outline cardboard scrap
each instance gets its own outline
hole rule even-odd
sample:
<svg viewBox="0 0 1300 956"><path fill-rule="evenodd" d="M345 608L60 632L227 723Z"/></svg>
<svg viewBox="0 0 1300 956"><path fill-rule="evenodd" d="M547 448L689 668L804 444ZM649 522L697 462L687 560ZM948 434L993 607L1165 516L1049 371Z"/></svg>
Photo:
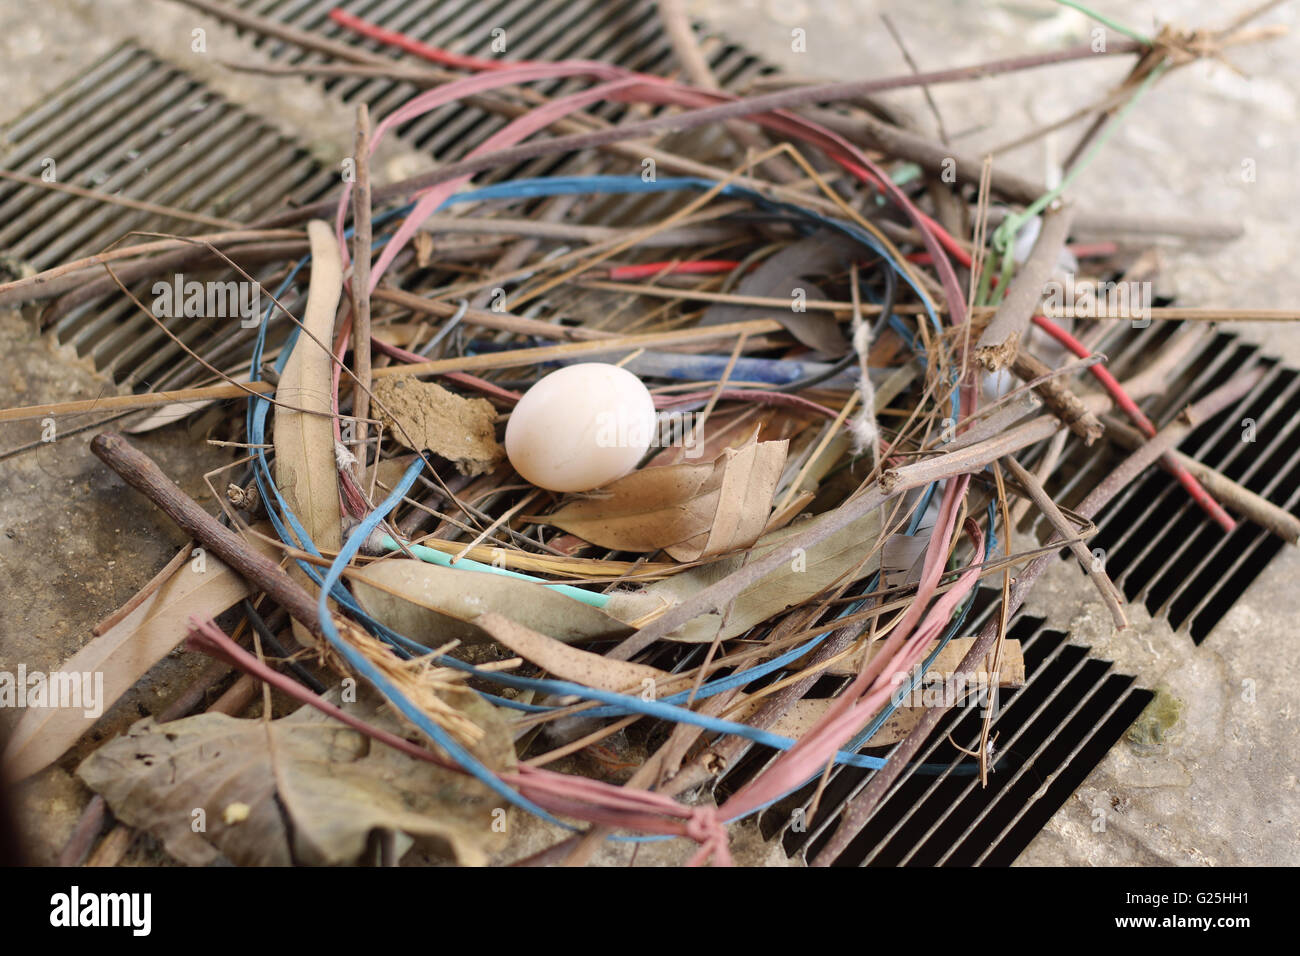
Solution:
<svg viewBox="0 0 1300 956"><path fill-rule="evenodd" d="M505 451L495 438L496 409L486 399L461 397L432 382L423 382L411 376L378 379L372 387L385 426L399 443L415 451L428 451L452 461L462 474L476 476L489 472L505 457Z"/></svg>

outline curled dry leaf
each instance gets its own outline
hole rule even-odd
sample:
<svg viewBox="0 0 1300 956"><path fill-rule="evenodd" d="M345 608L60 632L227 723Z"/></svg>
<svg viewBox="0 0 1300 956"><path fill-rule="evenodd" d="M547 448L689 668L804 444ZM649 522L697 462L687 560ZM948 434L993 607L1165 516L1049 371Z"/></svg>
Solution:
<svg viewBox="0 0 1300 956"><path fill-rule="evenodd" d="M317 220L308 224L314 263L302 330L281 375L277 388L274 429L276 485L319 548L337 549L341 540L339 496L330 398L332 359L328 351L341 289L336 268L328 268L324 263L336 263L340 254L331 227Z"/></svg>
<svg viewBox="0 0 1300 956"><path fill-rule="evenodd" d="M320 550L337 550L341 543L341 514L331 406L332 357L328 351L341 292L340 252L331 226L315 219L307 224L313 263L307 302L299 335L277 385L274 421L275 481L283 497ZM316 642L307 629L295 619L292 630L299 642L310 647ZM309 591L314 585L296 564L289 573Z"/></svg>
<svg viewBox="0 0 1300 956"><path fill-rule="evenodd" d="M595 688L621 693L640 689L670 678L669 673L647 665L613 659L567 645L496 613L487 613L475 619L473 623L515 653L559 678Z"/></svg>
<svg viewBox="0 0 1300 956"><path fill-rule="evenodd" d="M738 448L727 449L714 462L681 464L642 469L612 483L540 520L600 546L618 550L649 552L662 549L678 561L689 562L749 546L756 541L768 522L773 494L784 467L788 441L758 442L751 440Z"/></svg>
<svg viewBox="0 0 1300 956"><path fill-rule="evenodd" d="M473 621L487 612L501 613L526 626L568 644L601 638L616 639L629 635L632 629L619 619L540 584L482 571L448 568L417 561L395 558L347 570L355 596L367 613L399 632L432 648L454 640L477 643L489 638Z"/></svg>
<svg viewBox="0 0 1300 956"><path fill-rule="evenodd" d="M84 782L105 798L117 818L160 839L173 856L190 865L207 865L224 858L240 865L331 865L355 863L364 855L371 830L386 829L429 840L465 864L482 865L503 837L493 833L493 811L502 801L485 786L471 778L400 753L307 706L275 722L206 713L161 725L147 717L85 759L77 771ZM486 733L474 751L491 769L506 770L515 764L509 729L494 707L472 692L464 691L458 704ZM343 705L371 723L400 734L408 733L394 718L368 704ZM203 812L204 831L195 832L196 809Z"/></svg>
<svg viewBox="0 0 1300 956"><path fill-rule="evenodd" d="M376 380L373 389L384 422L398 442L415 451L429 451L453 462L462 474L477 476L491 471L504 457L505 451L495 438L496 409L484 398L465 399L432 382L422 382L410 375Z"/></svg>

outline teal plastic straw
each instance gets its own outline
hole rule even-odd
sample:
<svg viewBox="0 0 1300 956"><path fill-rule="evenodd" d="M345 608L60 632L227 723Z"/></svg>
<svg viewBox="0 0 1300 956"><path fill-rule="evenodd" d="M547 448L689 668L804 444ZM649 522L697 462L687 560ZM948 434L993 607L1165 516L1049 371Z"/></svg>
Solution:
<svg viewBox="0 0 1300 956"><path fill-rule="evenodd" d="M535 583L540 583L578 601L597 608L604 608L609 600L609 595L585 590L571 585L549 582L540 578L479 562L463 557L452 563L450 556L440 551L416 544L407 544L405 549L390 536L386 534L381 540L382 546L391 551L409 550L409 552L424 561L441 566L465 570L484 571Z"/></svg>

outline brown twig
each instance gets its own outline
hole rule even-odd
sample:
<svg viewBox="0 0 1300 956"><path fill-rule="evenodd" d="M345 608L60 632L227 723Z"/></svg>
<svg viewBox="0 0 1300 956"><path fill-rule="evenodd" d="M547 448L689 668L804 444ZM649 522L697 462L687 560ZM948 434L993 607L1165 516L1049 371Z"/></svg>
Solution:
<svg viewBox="0 0 1300 956"><path fill-rule="evenodd" d="M462 321L486 328L557 340L594 340L614 337L616 333L576 326L568 326L553 322L520 316L510 313L469 307L464 310ZM459 311L459 307L451 302L427 298L400 290L380 287L372 293L375 300L400 306L414 312L447 318Z"/></svg>
<svg viewBox="0 0 1300 956"><path fill-rule="evenodd" d="M1044 515L1062 540L1070 539L1074 533L1068 520L1045 490L1035 475L1022 466L1014 457L1009 456L1002 461L1033 502ZM1128 628L1128 620L1124 609L1122 596L1105 571L1094 562L1092 554L1084 544L1076 540L1071 542L1068 546L1094 584L1116 627L1120 629Z"/></svg>
<svg viewBox="0 0 1300 956"><path fill-rule="evenodd" d="M287 612L317 636L322 636L315 600L276 563L247 546L242 539L211 516L169 479L153 461L116 433L104 432L91 440L91 450L126 482L146 496L183 530L284 608Z"/></svg>
<svg viewBox="0 0 1300 956"><path fill-rule="evenodd" d="M1072 206L1064 205L1044 213L1040 232L1030 255L1017 271L1001 303L976 343L975 356L982 366L989 371L999 371L1010 367L1019 351L1020 343L1044 294L1044 288L1057 266L1070 229L1073 212Z"/></svg>
<svg viewBox="0 0 1300 956"><path fill-rule="evenodd" d="M661 23L672 47L675 56L681 65L686 75L694 85L704 89L720 89L718 84L695 36L689 20L683 0L658 0L656 6Z"/></svg>
<svg viewBox="0 0 1300 956"><path fill-rule="evenodd" d="M76 260L0 285L0 307L17 305L29 301L38 301L59 295L102 273L94 267L103 263L182 248L190 248L190 244L168 239L114 248L101 253ZM238 230L195 237L222 247L241 242L302 239L302 232L296 229L279 230Z"/></svg>
<svg viewBox="0 0 1300 956"><path fill-rule="evenodd" d="M117 267L115 271L121 282L128 284L156 275L208 265L211 259L220 259L220 254L205 246L190 246L172 252L139 260L130 260ZM63 295L48 307L42 317L42 327L47 328L74 309L114 291L118 286L112 278L101 273L101 277L92 279ZM297 240L247 243L231 249L230 254L238 257L239 262L250 265L296 258L308 250L306 238Z"/></svg>
<svg viewBox="0 0 1300 956"><path fill-rule="evenodd" d="M1080 398L1053 374L1054 370L1029 353L1019 349L1011 366L1014 374L1024 382L1034 382L1034 390L1042 397L1048 408L1062 420L1063 424L1090 445L1104 433L1104 426L1097 416L1090 411Z"/></svg>
<svg viewBox="0 0 1300 956"><path fill-rule="evenodd" d="M880 17L905 62L914 75L921 75L921 71L919 65L912 55L899 30L887 14L882 13ZM948 146L949 137L940 111L929 84L924 82L921 86L921 92L934 119L937 133L941 142Z"/></svg>
<svg viewBox="0 0 1300 956"><path fill-rule="evenodd" d="M953 185L980 183L983 158L934 140L919 133L890 124L865 113L849 116L826 109L804 108L800 114L859 145L917 163L927 172L936 177L951 170L957 182ZM989 182L990 191L1012 202L1028 205L1048 190L1044 184L1004 170L994 169Z"/></svg>
<svg viewBox="0 0 1300 956"><path fill-rule="evenodd" d="M720 88L691 26L683 0L657 0L656 8L675 55L689 80L700 89L716 90ZM724 124L729 133L743 146L756 150L764 150L768 145L758 131L735 121ZM773 157L765 163L768 172L779 182L793 182L799 178L798 171L780 157Z"/></svg>
<svg viewBox="0 0 1300 956"><path fill-rule="evenodd" d="M369 159L370 121L366 104L361 102L357 109L354 157L356 178L352 192L353 244L353 270L350 285L353 316L353 350L356 381L359 387L354 391L353 414L358 418L357 427L358 446L361 450L360 459L364 467L367 427L365 419L369 416L371 377L371 323L370 290L372 223Z"/></svg>
<svg viewBox="0 0 1300 956"><path fill-rule="evenodd" d="M568 222L512 218L508 217L474 218L435 213L420 223L421 231L432 233L501 234L545 239L591 243L619 240L640 231L631 227L595 225ZM666 229L637 243L639 249L684 246L706 245L744 238L749 233L739 224L724 222L703 222Z"/></svg>
<svg viewBox="0 0 1300 956"><path fill-rule="evenodd" d="M225 229L241 229L244 225L238 221L204 215L177 208L105 193L65 183L52 182L6 170L0 170L0 178L35 187L67 193L78 197L146 212L163 217L182 220Z"/></svg>
<svg viewBox="0 0 1300 956"><path fill-rule="evenodd" d="M102 396L97 398L0 409L0 423L25 420L50 416L74 415L97 411L107 411L119 409L137 409L181 402L240 397L249 393L267 394L275 391L275 386L268 382L260 381L240 384L221 384L158 392Z"/></svg>

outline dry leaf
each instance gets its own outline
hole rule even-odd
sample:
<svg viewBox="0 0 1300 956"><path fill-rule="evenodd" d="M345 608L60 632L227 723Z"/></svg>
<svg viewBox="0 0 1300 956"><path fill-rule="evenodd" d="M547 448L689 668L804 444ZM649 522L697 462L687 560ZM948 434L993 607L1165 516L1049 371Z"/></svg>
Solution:
<svg viewBox="0 0 1300 956"><path fill-rule="evenodd" d="M713 462L691 463L639 470L613 482L590 496L574 501L543 518L526 519L556 526L594 544L621 551L650 552L681 542L707 528L710 515L716 508L716 499L722 471Z"/></svg>
<svg viewBox="0 0 1300 956"><path fill-rule="evenodd" d="M806 551L789 549L785 542L802 531L802 522L763 536L755 546L741 554L732 555L679 573L635 592L613 594L607 610L611 614L640 628L670 607L680 603L751 562L778 550L787 549L789 562L783 572L774 572L740 592L730 606L698 617L666 638L683 642L701 642L734 637L808 599L832 585L862 578L874 572L879 565L878 552L871 552L880 531L879 513L873 511L840 529Z"/></svg>
<svg viewBox="0 0 1300 956"><path fill-rule="evenodd" d="M368 493L373 481L382 492L390 492L398 483L416 456L412 453L379 460L366 466L362 471L359 486Z"/></svg>
<svg viewBox="0 0 1300 956"><path fill-rule="evenodd" d="M215 405L218 400L205 400L203 401L174 402L150 411L137 421L124 427L122 430L129 434L141 434L149 432L184 419L201 410Z"/></svg>
<svg viewBox="0 0 1300 956"><path fill-rule="evenodd" d="M889 536L882 545L882 588L894 588L919 582L926 553L931 537L930 529L926 529L922 533L914 534L897 533Z"/></svg>
<svg viewBox="0 0 1300 956"><path fill-rule="evenodd" d="M719 460L722 476L717 498L717 507L706 535L667 549L669 554L677 560L687 562L747 547L757 541L766 526L771 510L772 497L782 473L788 448L788 440L774 442L750 443L738 449L728 449Z"/></svg>
<svg viewBox="0 0 1300 956"><path fill-rule="evenodd" d="M201 572L193 562L184 565L126 617L87 644L57 668L60 673L102 675L101 712L105 712L158 661L185 639L190 615L215 618L250 593L245 579L210 554L204 556ZM7 774L16 781L38 771L57 759L96 723L97 717L86 716L85 707L59 708L28 708L13 730L3 761ZM253 535L247 543L266 556L279 555L264 539Z"/></svg>
<svg viewBox="0 0 1300 956"><path fill-rule="evenodd" d="M812 503L816 496L813 491L805 491L798 494L780 510L773 513L769 519L765 532L771 532L783 528L803 512Z"/></svg>
<svg viewBox="0 0 1300 956"><path fill-rule="evenodd" d="M891 714L864 745L868 747L878 747L891 745L905 739L919 723L929 708L922 707L900 707Z"/></svg>
<svg viewBox="0 0 1300 956"><path fill-rule="evenodd" d="M341 289L336 273L318 264L338 260L339 252L331 227L317 220L308 224L314 263L302 330L277 384L276 399L284 404L276 406L274 432L276 485L318 547L335 551L339 546L341 537L339 494L331 406L332 356L328 353ZM292 410L306 408L311 414Z"/></svg>
<svg viewBox="0 0 1300 956"><path fill-rule="evenodd" d="M559 678L592 687L618 693L640 690L648 679L653 684L669 678L669 673L647 665L617 660L575 648L526 627L497 613L488 613L476 618L473 623L510 650Z"/></svg>
<svg viewBox="0 0 1300 956"><path fill-rule="evenodd" d="M495 610L534 630L566 643L626 637L632 628L606 613L540 584L483 571L453 569L407 559L391 559L347 570L355 595L365 611L399 633L433 648L453 640L480 642L488 638L472 621L481 615Z"/></svg>
<svg viewBox="0 0 1300 956"><path fill-rule="evenodd" d="M331 226L315 219L307 224L313 262L307 302L299 335L277 385L274 417L275 481L283 497L319 550L336 551L341 545L341 513L331 405L332 357L329 351L341 291L340 252ZM307 629L295 619L292 630L300 643L312 647L316 642ZM292 577L310 591L314 587L304 571L294 563L289 570Z"/></svg>
<svg viewBox="0 0 1300 956"><path fill-rule="evenodd" d="M692 435L689 422L684 420L681 438L674 434L672 443L666 444L653 454L645 467L660 467L685 461L698 463L714 461L728 448L737 448L749 441L756 429L759 441L793 440L808 429L814 422L821 423L822 417L802 410L752 405L734 405L715 408L708 417L708 426L702 435ZM689 448L685 443L689 436L693 443Z"/></svg>
<svg viewBox="0 0 1300 956"><path fill-rule="evenodd" d="M429 451L453 462L462 475L477 476L491 471L504 457L505 451L495 438L496 409L485 398L466 399L443 388L436 383L419 381L411 375L377 380L372 388L385 425L402 445L416 451Z"/></svg>
<svg viewBox="0 0 1300 956"><path fill-rule="evenodd" d="M225 858L239 865L328 865L356 863L363 854L372 829L392 830L440 842L462 863L482 864L502 838L493 833L493 812L501 799L476 780L409 756L377 742L308 706L274 722L207 713L161 725L147 717L88 757L77 770L84 783L103 796L119 820L153 834L179 861L204 866ZM474 751L489 766L500 771L514 766L514 753L508 728L493 706L467 690L463 696L468 715L487 732ZM370 723L406 735L395 719L366 705L347 705ZM195 809L202 810L206 831L194 832Z"/></svg>
<svg viewBox="0 0 1300 956"><path fill-rule="evenodd" d="M770 513L773 493L785 462L787 441L759 442L752 440L736 449L727 449L714 462L681 464L643 469L616 481L588 497L573 502L541 520L601 546L617 550L648 552L663 549L678 561L690 562L752 545L763 531Z"/></svg>

